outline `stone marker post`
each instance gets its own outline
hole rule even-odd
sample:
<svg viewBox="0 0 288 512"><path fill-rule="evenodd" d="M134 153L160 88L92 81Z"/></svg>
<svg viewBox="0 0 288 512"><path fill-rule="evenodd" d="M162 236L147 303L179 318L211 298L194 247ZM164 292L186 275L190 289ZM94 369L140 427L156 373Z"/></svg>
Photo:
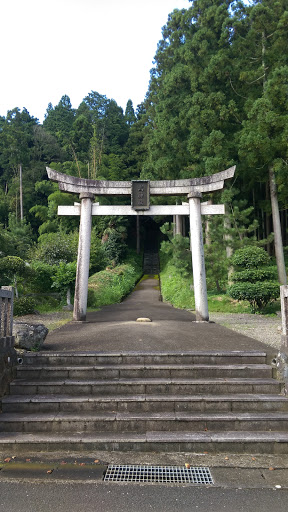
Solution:
<svg viewBox="0 0 288 512"><path fill-rule="evenodd" d="M196 321L209 321L208 305L206 281L205 263L204 256L203 236L201 216L201 204L200 200L203 195L199 192L196 191L188 194L190 215L190 239L192 259L194 290L196 317Z"/></svg>
<svg viewBox="0 0 288 512"><path fill-rule="evenodd" d="M80 193L81 206L80 221L79 238L78 253L76 279L73 318L77 321L86 321L88 290L89 267L90 257L91 234L92 222L92 204L94 200L94 194L87 192L85 193Z"/></svg>

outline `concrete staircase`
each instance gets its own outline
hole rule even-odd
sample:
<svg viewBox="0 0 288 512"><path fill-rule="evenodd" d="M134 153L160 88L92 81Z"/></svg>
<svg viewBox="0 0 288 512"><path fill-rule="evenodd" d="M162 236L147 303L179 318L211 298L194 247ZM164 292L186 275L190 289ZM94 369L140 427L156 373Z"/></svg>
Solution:
<svg viewBox="0 0 288 512"><path fill-rule="evenodd" d="M25 353L23 364L18 366L16 379L11 383L9 396L3 397L0 418L0 452L13 455L43 451L88 452L92 453L98 450L190 452L279 453L288 453L288 399L281 395L282 383L272 378L272 367L266 363L266 354L261 352L197 352L183 353L140 353L136 352L110 353Z"/></svg>

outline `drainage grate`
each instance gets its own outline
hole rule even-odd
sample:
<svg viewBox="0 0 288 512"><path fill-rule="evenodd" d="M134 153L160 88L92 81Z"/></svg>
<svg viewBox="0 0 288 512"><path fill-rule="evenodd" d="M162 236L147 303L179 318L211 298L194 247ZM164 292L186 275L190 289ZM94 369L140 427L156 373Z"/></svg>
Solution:
<svg viewBox="0 0 288 512"><path fill-rule="evenodd" d="M181 466L159 466L137 465L109 465L104 476L104 482L127 482L150 483L154 483L203 484L213 484L213 480L211 474L210 469L205 467L192 467L188 468Z"/></svg>

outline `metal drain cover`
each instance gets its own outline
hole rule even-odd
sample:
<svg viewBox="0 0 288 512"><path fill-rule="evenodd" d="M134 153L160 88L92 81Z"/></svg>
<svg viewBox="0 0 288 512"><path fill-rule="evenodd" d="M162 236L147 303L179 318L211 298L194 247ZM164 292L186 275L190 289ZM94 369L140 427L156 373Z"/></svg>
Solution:
<svg viewBox="0 0 288 512"><path fill-rule="evenodd" d="M109 465L104 476L104 482L128 482L149 483L200 484L205 485L214 483L211 474L210 469L205 467L192 467L188 468L181 466L159 466L137 465Z"/></svg>

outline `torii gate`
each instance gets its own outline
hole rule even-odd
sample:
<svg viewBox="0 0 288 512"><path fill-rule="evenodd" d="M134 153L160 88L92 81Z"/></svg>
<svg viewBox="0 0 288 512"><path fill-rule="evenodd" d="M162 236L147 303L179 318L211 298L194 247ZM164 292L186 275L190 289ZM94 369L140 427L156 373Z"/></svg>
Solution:
<svg viewBox="0 0 288 512"><path fill-rule="evenodd" d="M92 215L144 215L148 216L161 215L189 215L190 221L190 242L192 258L196 321L209 321L206 279L201 215L225 214L225 205L212 205L201 203L202 193L215 191L223 188L225 180L234 177L236 165L226 170L206 177L179 180L157 181L113 181L93 180L73 177L56 171L47 167L48 178L58 183L60 191L78 194L82 204L76 203L72 206L58 206L58 215L80 215L79 241L73 317L75 321L86 321L89 269L92 219ZM181 205L150 205L150 195L187 195L188 202ZM131 196L131 205L101 205L93 202L95 197L100 195L125 196Z"/></svg>

